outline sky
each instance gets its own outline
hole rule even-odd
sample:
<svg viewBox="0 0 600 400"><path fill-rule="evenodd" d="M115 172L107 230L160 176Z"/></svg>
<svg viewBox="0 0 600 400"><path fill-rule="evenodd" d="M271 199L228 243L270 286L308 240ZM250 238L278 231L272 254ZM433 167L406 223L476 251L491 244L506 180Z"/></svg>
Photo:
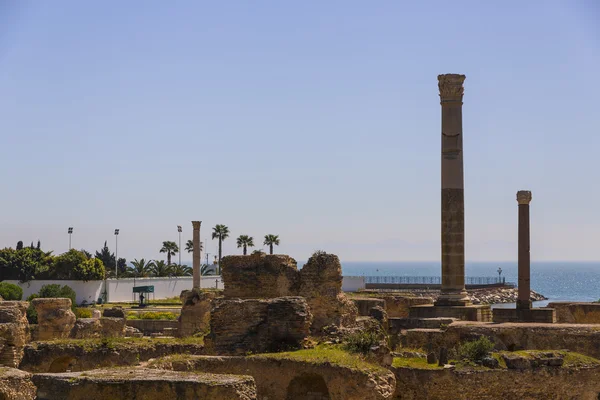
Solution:
<svg viewBox="0 0 600 400"><path fill-rule="evenodd" d="M232 236L224 242L224 254L238 254L234 238L241 234L251 235L260 249L265 234L279 234L282 244L275 250L305 261L315 249L335 253L344 261L435 261L440 259L440 109L436 75L443 73L466 74L463 114L465 193L466 259L474 262L517 259L517 190L531 190L531 253L533 261L596 261L600 228L600 113L598 109L600 58L600 4L596 1L433 1L421 2L337 0L329 1L184 1L104 2L0 0L0 247L41 240L42 247L60 254L68 249L67 227L73 226L72 246L95 251L106 241L114 249L114 228L119 228L119 257L165 259L159 251L163 240L179 241L176 225L183 225L182 243L192 238L192 220L201 220L203 241L215 224L227 224ZM216 253L217 241L209 240L210 259Z"/></svg>

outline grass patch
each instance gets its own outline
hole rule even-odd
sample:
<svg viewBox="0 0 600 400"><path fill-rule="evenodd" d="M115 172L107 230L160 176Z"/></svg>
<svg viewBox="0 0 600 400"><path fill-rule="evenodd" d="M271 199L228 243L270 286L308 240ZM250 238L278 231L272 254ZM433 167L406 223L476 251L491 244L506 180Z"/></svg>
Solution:
<svg viewBox="0 0 600 400"><path fill-rule="evenodd" d="M77 319L84 318L92 318L92 309L90 308L76 308L74 311L74 313Z"/></svg>
<svg viewBox="0 0 600 400"><path fill-rule="evenodd" d="M128 320L177 320L179 315L175 313L171 312L130 312L126 315Z"/></svg>
<svg viewBox="0 0 600 400"><path fill-rule="evenodd" d="M31 344L36 347L43 345L71 346L82 347L87 351L102 348L114 349L135 347L142 348L151 348L158 344L189 345L204 345L204 337L187 337L185 338L119 338L85 339L60 339L51 341L37 342Z"/></svg>
<svg viewBox="0 0 600 400"><path fill-rule="evenodd" d="M395 357L393 360L392 366L398 368L409 368L431 370L439 370L444 368L437 365L437 361L435 364L428 364L426 358L407 358Z"/></svg>
<svg viewBox="0 0 600 400"><path fill-rule="evenodd" d="M377 374L388 374L389 370L375 364L369 362L359 355L350 353L344 350L339 346L323 345L319 345L315 347L316 348L287 352L262 354L249 356L249 358L258 358L281 359L306 362L316 364L330 364L345 367L356 370L369 372Z"/></svg>

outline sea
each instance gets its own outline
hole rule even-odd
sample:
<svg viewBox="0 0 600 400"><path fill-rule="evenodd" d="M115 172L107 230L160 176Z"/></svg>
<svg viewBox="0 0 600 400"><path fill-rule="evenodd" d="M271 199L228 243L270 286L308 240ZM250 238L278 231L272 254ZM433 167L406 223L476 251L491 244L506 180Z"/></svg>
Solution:
<svg viewBox="0 0 600 400"><path fill-rule="evenodd" d="M600 297L600 262L531 262L531 288L549 299L547 301L535 302L535 306L541 307L552 301L598 301ZM343 276L440 276L441 272L440 262L342 262ZM467 262L465 268L465 275L471 277L497 277L499 267L502 271L501 276L505 277L507 282L518 283L517 262Z"/></svg>

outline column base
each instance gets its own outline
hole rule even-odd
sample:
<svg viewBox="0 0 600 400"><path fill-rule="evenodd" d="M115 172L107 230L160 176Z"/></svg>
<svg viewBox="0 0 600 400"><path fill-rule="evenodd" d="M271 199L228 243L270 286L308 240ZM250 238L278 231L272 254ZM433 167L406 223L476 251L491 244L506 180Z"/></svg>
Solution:
<svg viewBox="0 0 600 400"><path fill-rule="evenodd" d="M463 290L464 291L452 292L447 292L443 291L438 298L434 303L435 306L468 306L472 305L472 304L468 296L467 292Z"/></svg>
<svg viewBox="0 0 600 400"><path fill-rule="evenodd" d="M409 308L409 318L413 319L418 318L453 318L467 321L490 322L492 321L492 313L490 305L449 306L417 305Z"/></svg>
<svg viewBox="0 0 600 400"><path fill-rule="evenodd" d="M527 310L532 309L532 303L528 298L527 300L523 300L517 299L516 306L517 309Z"/></svg>

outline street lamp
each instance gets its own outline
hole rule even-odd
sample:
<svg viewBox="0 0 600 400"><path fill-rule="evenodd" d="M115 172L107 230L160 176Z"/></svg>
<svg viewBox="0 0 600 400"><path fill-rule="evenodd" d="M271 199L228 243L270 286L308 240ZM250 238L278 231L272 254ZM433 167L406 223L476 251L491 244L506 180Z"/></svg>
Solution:
<svg viewBox="0 0 600 400"><path fill-rule="evenodd" d="M71 248L71 236L73 232L73 227L69 227L68 229L69 239L69 251Z"/></svg>
<svg viewBox="0 0 600 400"><path fill-rule="evenodd" d="M181 240L182 226L178 225L177 226L177 227L179 235L179 266L181 266L181 250L182 252L181 245Z"/></svg>
<svg viewBox="0 0 600 400"><path fill-rule="evenodd" d="M118 241L119 229L115 229L114 233L115 237L115 278L119 277L118 276Z"/></svg>
<svg viewBox="0 0 600 400"><path fill-rule="evenodd" d="M500 266L497 271L499 275L499 284L501 281L501 277L502 269Z"/></svg>

